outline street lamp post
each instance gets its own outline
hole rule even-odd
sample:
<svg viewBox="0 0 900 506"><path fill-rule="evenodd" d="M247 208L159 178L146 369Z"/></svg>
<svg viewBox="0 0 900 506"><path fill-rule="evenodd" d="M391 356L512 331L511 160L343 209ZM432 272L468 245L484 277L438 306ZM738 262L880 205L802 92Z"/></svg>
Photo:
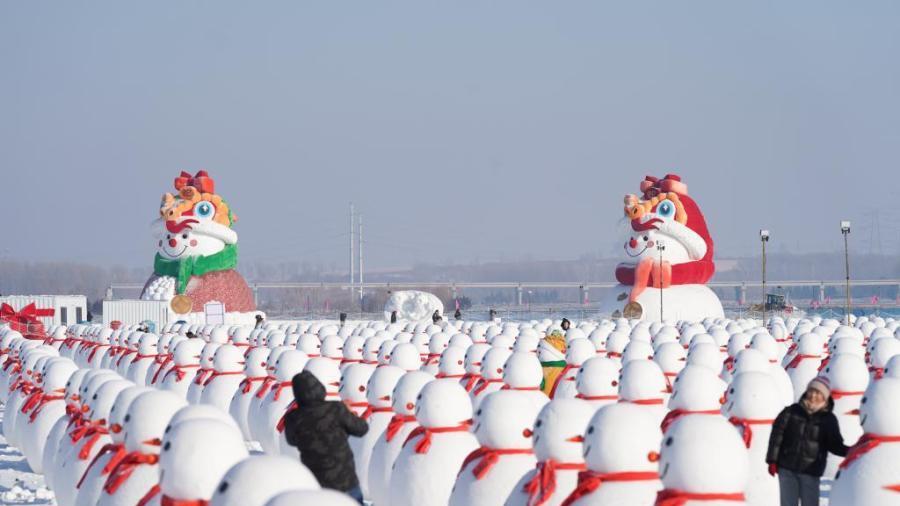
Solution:
<svg viewBox="0 0 900 506"><path fill-rule="evenodd" d="M763 325L766 325L766 252L766 245L769 240L769 230L765 229L761 229L759 232L762 248L762 317Z"/></svg>
<svg viewBox="0 0 900 506"><path fill-rule="evenodd" d="M841 221L840 226L844 241L845 263L846 295L846 324L850 326L851 302L850 277L849 267L848 236L850 232L850 221Z"/></svg>
<svg viewBox="0 0 900 506"><path fill-rule="evenodd" d="M663 262L663 252L665 249L665 244L661 241L657 241L657 248L659 256L659 266L660 278L662 278ZM663 286L662 279L659 279L660 293L660 323L664 322L663 301Z"/></svg>

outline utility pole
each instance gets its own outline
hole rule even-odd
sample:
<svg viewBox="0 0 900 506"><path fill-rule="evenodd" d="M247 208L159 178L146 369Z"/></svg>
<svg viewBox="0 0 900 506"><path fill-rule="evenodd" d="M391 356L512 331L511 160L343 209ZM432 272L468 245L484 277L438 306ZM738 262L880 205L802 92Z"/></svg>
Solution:
<svg viewBox="0 0 900 506"><path fill-rule="evenodd" d="M352 289L354 282L354 266L355 262L354 249L354 235L355 231L354 214L354 204L350 201L350 225L349 244L350 248L349 257L349 280L351 293L352 295Z"/></svg>
<svg viewBox="0 0 900 506"><path fill-rule="evenodd" d="M662 278L663 266L663 252L665 249L665 245L661 241L657 241L657 248L659 255L659 266L660 278ZM664 286L661 279L659 279L660 295L660 323L664 323L663 302L663 294Z"/></svg>
<svg viewBox="0 0 900 506"><path fill-rule="evenodd" d="M770 232L764 229L760 231L760 236L762 247L762 323L764 327L766 324L766 306L767 302L766 287L766 244L769 240Z"/></svg>
<svg viewBox="0 0 900 506"><path fill-rule="evenodd" d="M362 305L364 292L363 287L363 225L362 214L358 214L358 242L359 264L359 292L360 308L362 312Z"/></svg>

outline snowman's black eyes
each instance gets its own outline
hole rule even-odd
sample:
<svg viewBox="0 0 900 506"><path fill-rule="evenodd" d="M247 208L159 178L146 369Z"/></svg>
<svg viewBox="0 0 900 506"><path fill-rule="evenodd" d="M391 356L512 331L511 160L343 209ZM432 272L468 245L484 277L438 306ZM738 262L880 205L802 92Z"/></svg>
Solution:
<svg viewBox="0 0 900 506"><path fill-rule="evenodd" d="M168 434L171 429L171 425L170 425L166 427L164 431L165 434Z"/></svg>
<svg viewBox="0 0 900 506"><path fill-rule="evenodd" d="M130 422L131 416L130 418L130 414L127 414L124 419L125 424L126 423Z"/></svg>
<svg viewBox="0 0 900 506"><path fill-rule="evenodd" d="M535 427L540 427L542 424L542 420L538 419L535 425Z"/></svg>
<svg viewBox="0 0 900 506"><path fill-rule="evenodd" d="M93 400L97 400L98 399L98 395L96 394L94 394L92 398Z"/></svg>
<svg viewBox="0 0 900 506"><path fill-rule="evenodd" d="M479 408L476 414L476 416L480 416L482 413L482 409Z"/></svg>
<svg viewBox="0 0 900 506"><path fill-rule="evenodd" d="M867 402L867 398L865 397L864 396L861 400L861 404L865 404Z"/></svg>
<svg viewBox="0 0 900 506"><path fill-rule="evenodd" d="M587 432L587 434L593 434L594 430L594 426L590 426Z"/></svg>
<svg viewBox="0 0 900 506"><path fill-rule="evenodd" d="M171 442L166 442L163 448L163 451L168 451L171 447Z"/></svg>
<svg viewBox="0 0 900 506"><path fill-rule="evenodd" d="M734 388L731 388L729 391L730 394L734 394Z"/></svg>
<svg viewBox="0 0 900 506"><path fill-rule="evenodd" d="M665 446L671 446L673 442L673 438L672 437L668 437L665 442Z"/></svg>
<svg viewBox="0 0 900 506"><path fill-rule="evenodd" d="M229 486L228 482L222 482L218 488L218 493L223 493L227 490Z"/></svg>

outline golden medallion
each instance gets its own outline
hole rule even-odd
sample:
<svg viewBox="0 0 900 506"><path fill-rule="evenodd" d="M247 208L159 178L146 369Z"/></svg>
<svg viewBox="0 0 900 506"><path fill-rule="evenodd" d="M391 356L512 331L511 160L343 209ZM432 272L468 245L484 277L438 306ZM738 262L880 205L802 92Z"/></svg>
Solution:
<svg viewBox="0 0 900 506"><path fill-rule="evenodd" d="M193 303L192 299L188 296L183 294L179 294L174 297L170 302L170 306L173 311L178 314L186 314L191 312L192 307Z"/></svg>

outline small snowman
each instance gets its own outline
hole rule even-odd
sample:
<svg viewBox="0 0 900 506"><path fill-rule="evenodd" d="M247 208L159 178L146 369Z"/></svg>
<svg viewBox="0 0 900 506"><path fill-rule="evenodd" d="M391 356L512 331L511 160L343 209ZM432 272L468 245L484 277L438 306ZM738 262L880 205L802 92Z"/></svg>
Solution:
<svg viewBox="0 0 900 506"><path fill-rule="evenodd" d="M523 476L515 486L505 506L559 506L574 489L577 484L579 472L586 470L582 450L583 435L595 410L591 404L579 399L554 399L543 407L535 422L532 437L535 456L537 460L536 467Z"/></svg>
<svg viewBox="0 0 900 506"><path fill-rule="evenodd" d="M216 487L208 506L265 506L267 501L284 492L300 489L309 490L319 490L320 486L310 470L300 463L298 459L282 456L252 456L240 461L228 470Z"/></svg>
<svg viewBox="0 0 900 506"><path fill-rule="evenodd" d="M419 426L411 432L395 462L391 476L389 504L393 506L447 506L459 470L466 457L479 446L477 439L470 431L472 414L472 405L463 387L453 380L436 380L427 384L419 395L415 410Z"/></svg>
<svg viewBox="0 0 900 506"><path fill-rule="evenodd" d="M421 371L415 371L406 374L399 380L392 393L391 398L393 414L385 430L377 440L373 448L369 464L368 477L369 497L375 505L389 504L389 490L391 473L394 463L402 448L403 444L409 435L418 425L415 416L415 409L418 396L424 386L435 379L432 375Z"/></svg>
<svg viewBox="0 0 900 506"><path fill-rule="evenodd" d="M562 504L566 506L581 506L615 504L629 505L650 504L661 487L657 472L658 452L661 435L657 419L637 405L622 403L602 407L591 419L584 434L583 454L588 470L580 473L577 486Z"/></svg>
<svg viewBox="0 0 900 506"><path fill-rule="evenodd" d="M215 406L225 412L229 409L230 403L244 378L244 356L240 348L229 344L218 347L213 358L213 372L205 379L199 403Z"/></svg>
<svg viewBox="0 0 900 506"><path fill-rule="evenodd" d="M885 377L870 383L861 401L860 418L864 434L850 449L840 468L831 490L830 503L836 506L850 505L859 506L869 506L895 504L900 500L900 378Z"/></svg>
<svg viewBox="0 0 900 506"><path fill-rule="evenodd" d="M722 418L698 415L687 415L673 424L663 440L659 462L660 478L665 488L658 493L656 504L660 506L678 505L691 506L730 506L745 504L744 492L747 486L749 470L748 452L742 439L729 422Z"/></svg>
<svg viewBox="0 0 900 506"><path fill-rule="evenodd" d="M532 447L532 428L543 404L524 392L510 391L499 391L488 395L476 411L474 421L474 433L481 446L467 456L460 469L449 502L450 506L485 506L501 504L508 498L519 481L536 463Z"/></svg>
<svg viewBox="0 0 900 506"><path fill-rule="evenodd" d="M618 391L620 368L619 362L605 357L596 356L585 361L576 376L577 398L587 401L596 409L618 402Z"/></svg>

